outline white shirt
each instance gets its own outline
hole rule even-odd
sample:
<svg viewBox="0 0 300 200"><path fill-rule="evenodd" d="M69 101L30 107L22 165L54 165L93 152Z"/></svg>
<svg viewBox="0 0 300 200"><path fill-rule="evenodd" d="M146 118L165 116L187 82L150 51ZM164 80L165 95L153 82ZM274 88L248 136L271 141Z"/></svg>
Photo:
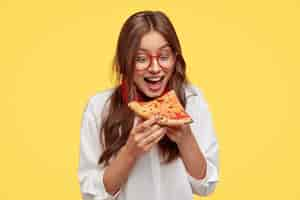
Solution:
<svg viewBox="0 0 300 200"><path fill-rule="evenodd" d="M186 169L181 158L174 161L169 164L160 164L158 149L157 145L138 159L131 171L127 181L114 196L110 195L105 189L103 182L103 174L105 169L96 164L103 150L98 139L101 125L101 113L104 109L104 105L114 90L110 89L97 93L90 98L83 113L80 134L80 150L78 171L78 175L81 195L83 200L165 200L169 199L176 200L192 200L194 194L202 196L206 196L210 194L214 191L219 178L219 168L218 145L213 126L211 114L202 92L200 89L193 85L189 85L185 90L187 98L186 112L192 117L193 122L190 126L198 144L207 161L207 170L205 179L196 179L189 174Z"/></svg>

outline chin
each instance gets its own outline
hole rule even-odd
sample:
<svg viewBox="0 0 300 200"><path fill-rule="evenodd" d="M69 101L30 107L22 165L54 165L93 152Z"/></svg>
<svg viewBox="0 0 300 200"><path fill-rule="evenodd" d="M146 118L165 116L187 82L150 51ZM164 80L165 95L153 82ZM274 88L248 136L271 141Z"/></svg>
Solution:
<svg viewBox="0 0 300 200"><path fill-rule="evenodd" d="M153 91L148 91L144 94L147 96L151 98L155 98L161 96L162 92L163 94L163 89L162 91L152 92Z"/></svg>
<svg viewBox="0 0 300 200"><path fill-rule="evenodd" d="M147 88L147 86L143 86L145 87L140 87L141 92L143 92L143 94L149 98L154 98L158 97L162 95L165 89L165 86L164 86L160 89L156 91L153 91Z"/></svg>

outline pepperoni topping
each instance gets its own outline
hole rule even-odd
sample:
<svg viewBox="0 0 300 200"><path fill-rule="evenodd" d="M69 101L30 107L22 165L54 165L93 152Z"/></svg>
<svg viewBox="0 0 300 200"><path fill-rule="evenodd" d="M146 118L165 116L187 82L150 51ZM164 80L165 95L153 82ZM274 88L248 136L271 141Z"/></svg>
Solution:
<svg viewBox="0 0 300 200"><path fill-rule="evenodd" d="M154 114L158 114L166 118L173 119L190 119L190 117L184 110L177 97L175 92L164 95L164 96L161 97L151 101L145 102L138 102L141 107L142 110L150 115Z"/></svg>
<svg viewBox="0 0 300 200"><path fill-rule="evenodd" d="M178 113L180 112L176 112L175 115L175 119L189 118L187 117L189 117L186 113L182 112Z"/></svg>

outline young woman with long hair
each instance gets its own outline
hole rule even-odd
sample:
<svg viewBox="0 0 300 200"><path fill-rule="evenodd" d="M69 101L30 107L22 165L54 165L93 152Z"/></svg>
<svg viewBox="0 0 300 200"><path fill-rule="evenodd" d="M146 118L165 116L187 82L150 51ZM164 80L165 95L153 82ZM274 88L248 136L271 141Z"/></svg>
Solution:
<svg viewBox="0 0 300 200"><path fill-rule="evenodd" d="M80 152L78 172L81 193L83 200L111 200L115 199L122 200L191 200L194 193L203 196L211 194L215 189L219 176L218 145L212 122L212 118L202 91L188 80L186 76L186 65L178 37L170 20L162 11L141 11L134 14L128 18L121 29L117 44L113 67L117 76L118 84L113 88L97 93L89 99L82 118L80 141ZM174 90L185 110L193 118L193 123L172 127L165 127L158 125L156 116L146 120L141 119L129 109L128 104L131 100L148 101L158 97L170 90Z"/></svg>

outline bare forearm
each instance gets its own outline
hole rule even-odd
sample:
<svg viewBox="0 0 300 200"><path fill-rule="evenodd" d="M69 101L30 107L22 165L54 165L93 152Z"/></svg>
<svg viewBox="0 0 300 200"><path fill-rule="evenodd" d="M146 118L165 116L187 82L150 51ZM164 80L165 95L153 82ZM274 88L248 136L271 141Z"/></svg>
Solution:
<svg viewBox="0 0 300 200"><path fill-rule="evenodd" d="M127 150L125 146L123 147L122 147L120 151L116 157L110 164L106 169L103 176L103 181L107 192L111 194L114 194L119 190L123 183L125 183L128 177L130 172L134 165L136 161L136 158L132 157Z"/></svg>
<svg viewBox="0 0 300 200"><path fill-rule="evenodd" d="M191 133L186 136L184 140L179 143L178 144L179 150L183 161L186 168L190 175L198 179L201 179L205 177L207 164L205 158L198 145L192 133Z"/></svg>

